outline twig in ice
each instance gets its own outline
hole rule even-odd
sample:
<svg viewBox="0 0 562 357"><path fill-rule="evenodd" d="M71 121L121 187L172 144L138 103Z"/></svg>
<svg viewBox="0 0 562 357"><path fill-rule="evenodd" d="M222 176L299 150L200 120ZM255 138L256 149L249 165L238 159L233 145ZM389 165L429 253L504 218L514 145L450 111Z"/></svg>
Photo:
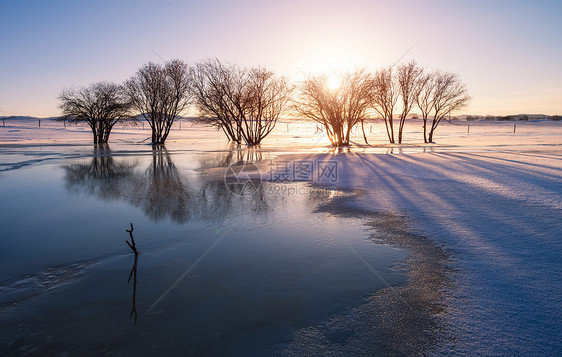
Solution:
<svg viewBox="0 0 562 357"><path fill-rule="evenodd" d="M133 232L134 228L132 223L130 223L131 230L125 230L129 233L131 240L131 244L130 242L126 240L127 245L132 249L135 255L138 255L138 250L137 252L136 246L133 235Z"/></svg>

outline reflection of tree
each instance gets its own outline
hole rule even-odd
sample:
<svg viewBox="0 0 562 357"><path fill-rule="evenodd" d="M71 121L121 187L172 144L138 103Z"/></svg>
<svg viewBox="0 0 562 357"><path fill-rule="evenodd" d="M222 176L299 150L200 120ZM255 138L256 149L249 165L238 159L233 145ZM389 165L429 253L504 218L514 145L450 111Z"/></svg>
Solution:
<svg viewBox="0 0 562 357"><path fill-rule="evenodd" d="M94 148L93 156L90 163L77 163L68 165L63 168L66 170L66 185L68 190L72 192L82 191L89 194L93 194L103 199L110 199L118 195L122 189L119 184L125 179L130 178L133 174L133 170L137 163L120 162L116 162L111 155L111 151L107 145L101 145Z"/></svg>
<svg viewBox="0 0 562 357"><path fill-rule="evenodd" d="M146 215L156 222L168 218L177 223L183 223L193 219L216 221L221 221L230 215L248 211L261 214L267 211L266 195L262 189L252 196L237 196L230 191L222 179L208 179L203 175L195 182L189 182L187 178L179 172L172 160L172 156L162 147L154 147L151 161L145 171L135 170L138 165L119 162L111 157L108 148L101 154L98 150L94 151L94 156L89 164L73 164L65 166L67 189L72 192L80 192L106 199L122 200L142 209ZM251 158L260 155L253 149L251 153L232 153L233 157Z"/></svg>
<svg viewBox="0 0 562 357"><path fill-rule="evenodd" d="M200 166L204 168L219 167L227 167L231 165L250 163L254 163L261 160L263 156L261 149L257 146L243 149L241 145L233 143L229 143L229 145L225 150L217 152L203 154L199 160Z"/></svg>
<svg viewBox="0 0 562 357"><path fill-rule="evenodd" d="M269 203L267 199L266 194L261 185L254 194L246 196L241 196L233 193L222 180L205 181L198 191L198 201L201 203L197 206L198 212L198 216L204 219L214 221L221 221L230 215L231 216L236 214L252 212L258 215L262 215L268 212Z"/></svg>
<svg viewBox="0 0 562 357"><path fill-rule="evenodd" d="M138 281L137 280L137 272L138 258L138 254L134 254L134 262L128 279L128 283L130 283L132 277L133 279L133 287L132 304L132 308L129 315L130 317L134 315L134 321L135 325L136 325L138 318L138 314L136 308L136 290Z"/></svg>
<svg viewBox="0 0 562 357"><path fill-rule="evenodd" d="M182 178L172 160L170 155L164 147L156 145L153 149L153 153L151 165L147 168L142 176L137 178L136 192L141 194L133 197L124 197L135 205L141 207L145 213L155 221L159 221L169 216L172 220L180 223L188 220L190 215L188 207L192 199L189 187Z"/></svg>
<svg viewBox="0 0 562 357"><path fill-rule="evenodd" d="M130 283L132 277L133 279L133 287L132 304L132 308L130 312L130 317L134 315L134 323L137 323L138 316L136 308L136 290L138 281L137 280L137 274L138 258L139 254L134 239L133 232L134 228L132 223L130 224L131 230L125 230L129 233L131 242L126 241L127 245L130 247L134 254L134 262L128 278L128 283Z"/></svg>

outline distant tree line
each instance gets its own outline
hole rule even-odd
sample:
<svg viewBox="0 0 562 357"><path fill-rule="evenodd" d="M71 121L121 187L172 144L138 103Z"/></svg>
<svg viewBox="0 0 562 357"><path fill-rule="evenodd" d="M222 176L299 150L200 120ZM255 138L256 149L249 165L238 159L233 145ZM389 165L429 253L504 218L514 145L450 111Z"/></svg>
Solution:
<svg viewBox="0 0 562 357"><path fill-rule="evenodd" d="M467 105L470 99L466 88L457 74L437 71L430 72L412 62L370 73L363 69L345 73L309 75L301 82L293 84L263 67L244 68L234 64L227 64L215 59L202 61L190 66L178 59L159 64L148 62L122 84L99 82L86 87L64 89L59 96L63 120L87 123L91 128L95 145L107 143L111 130L116 123L127 118L140 117L147 121L152 131L152 145L163 145L174 122L192 106L196 109L200 123L221 129L229 141L240 144L257 145L273 130L279 118L284 115L313 120L321 126L334 146L350 146L350 132L360 123L365 141L364 121L375 116L383 119L390 144L403 141L405 120L415 106L420 110L424 131L424 142L432 142L435 131L442 119Z"/></svg>
<svg viewBox="0 0 562 357"><path fill-rule="evenodd" d="M562 120L562 115L554 115L532 114L518 114L514 115L499 116L487 115L484 116L480 115L468 115L463 118L467 121L485 120L488 121L518 121L541 120L547 120L558 121Z"/></svg>

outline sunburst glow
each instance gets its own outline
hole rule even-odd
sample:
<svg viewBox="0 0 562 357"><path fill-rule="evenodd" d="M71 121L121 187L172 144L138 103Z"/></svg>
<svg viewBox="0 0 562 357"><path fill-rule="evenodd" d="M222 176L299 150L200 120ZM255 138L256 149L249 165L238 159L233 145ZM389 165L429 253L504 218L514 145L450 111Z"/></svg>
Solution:
<svg viewBox="0 0 562 357"><path fill-rule="evenodd" d="M337 75L333 74L328 77L328 81L327 84L329 89L331 90L335 90L339 88L341 84L340 78Z"/></svg>

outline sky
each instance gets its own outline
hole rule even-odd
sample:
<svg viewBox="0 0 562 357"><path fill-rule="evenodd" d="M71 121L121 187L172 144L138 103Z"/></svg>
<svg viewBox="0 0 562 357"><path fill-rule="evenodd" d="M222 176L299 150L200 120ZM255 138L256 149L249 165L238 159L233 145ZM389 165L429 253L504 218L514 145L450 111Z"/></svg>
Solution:
<svg viewBox="0 0 562 357"><path fill-rule="evenodd" d="M414 59L429 70L436 69L458 73L472 96L471 104L458 114L504 115L522 113L562 114L562 1L444 1L379 1L369 0L325 1L287 0L281 1L253 0L159 1L145 0L51 1L0 0L0 115L56 116L60 114L57 97L63 88L82 86L99 81L121 82L131 76L144 63L179 58L190 64L202 59L214 57L246 66L262 65L295 81L301 80L305 73L362 68L373 70Z"/></svg>

